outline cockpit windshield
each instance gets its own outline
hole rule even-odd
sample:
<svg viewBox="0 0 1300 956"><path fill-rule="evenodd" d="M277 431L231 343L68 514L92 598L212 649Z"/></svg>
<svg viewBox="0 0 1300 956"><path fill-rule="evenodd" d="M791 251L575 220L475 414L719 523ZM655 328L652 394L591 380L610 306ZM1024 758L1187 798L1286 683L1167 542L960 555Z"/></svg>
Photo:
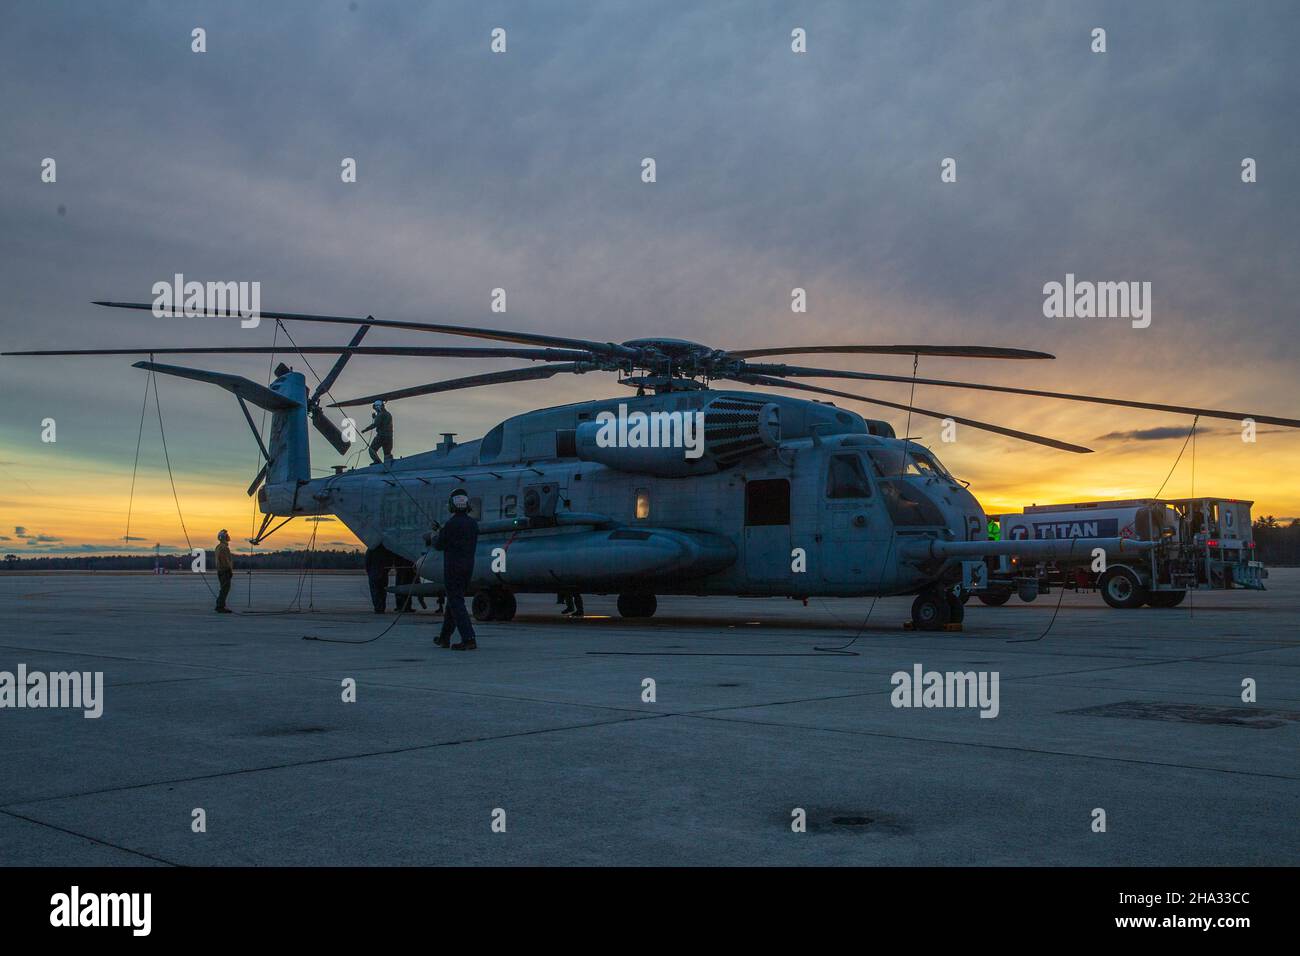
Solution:
<svg viewBox="0 0 1300 956"><path fill-rule="evenodd" d="M920 448L910 448L906 457L906 465L904 469L904 455L901 447L871 449L870 456L877 473L882 478L893 478L913 476L950 479L950 475L934 456Z"/></svg>

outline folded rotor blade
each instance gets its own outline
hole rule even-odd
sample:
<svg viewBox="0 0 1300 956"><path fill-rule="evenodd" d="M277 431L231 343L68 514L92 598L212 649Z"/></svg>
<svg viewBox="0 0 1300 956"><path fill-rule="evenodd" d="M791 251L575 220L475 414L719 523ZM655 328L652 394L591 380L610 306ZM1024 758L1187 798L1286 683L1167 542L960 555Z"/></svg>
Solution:
<svg viewBox="0 0 1300 956"><path fill-rule="evenodd" d="M581 374L596 368L589 363L562 363L509 370L454 379L375 394L345 401L332 403L332 407L347 407L370 404L376 401L389 401L397 399L487 385L549 378L560 373L570 373Z"/></svg>
<svg viewBox="0 0 1300 956"><path fill-rule="evenodd" d="M215 384L231 392L241 399L251 402L261 408L272 411L287 410L301 407L301 403L288 398L264 386L240 376L198 369L142 361L133 363L133 367L169 375Z"/></svg>
<svg viewBox="0 0 1300 956"><path fill-rule="evenodd" d="M590 351L597 354L625 358L633 358L641 354L638 350L610 342L601 342L540 334L475 327L393 320L381 320L368 316L364 318L278 312L259 311L258 317L278 321L300 321L375 326L442 333L502 341ZM130 303L97 301L92 304L109 307L153 311L154 307L151 303ZM237 313L230 314L202 312L193 318L244 318ZM192 317L178 314L173 317Z"/></svg>
<svg viewBox="0 0 1300 956"><path fill-rule="evenodd" d="M1039 435L962 417L833 389L807 385L764 376L743 376L736 379L747 383L780 388L787 388L824 394L910 411L919 415L940 419L949 419L967 426L1046 446L1076 453L1091 453L1092 449Z"/></svg>
<svg viewBox="0 0 1300 956"><path fill-rule="evenodd" d="M895 354L1006 359L1055 359L1054 355L1044 352L1013 348L974 346L903 345L832 345L828 346L796 346L785 348L766 348L735 350L728 350L727 355L740 358L788 354Z"/></svg>
<svg viewBox="0 0 1300 956"><path fill-rule="evenodd" d="M1248 413L1118 399L1070 393L1062 393L1044 390L919 378L904 376L780 365L754 365L746 372L777 377L793 376L798 377L841 378L908 383L1042 397L1115 406L1136 408L1239 421L1250 417L1254 422L1300 428L1300 420Z"/></svg>

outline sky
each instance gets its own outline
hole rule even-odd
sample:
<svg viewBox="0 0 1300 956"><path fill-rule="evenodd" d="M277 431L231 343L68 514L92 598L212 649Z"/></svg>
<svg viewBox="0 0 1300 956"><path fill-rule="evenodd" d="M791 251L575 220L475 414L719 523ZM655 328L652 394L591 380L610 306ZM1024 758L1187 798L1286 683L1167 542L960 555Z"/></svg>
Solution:
<svg viewBox="0 0 1300 956"><path fill-rule="evenodd" d="M919 375L1299 417L1300 124L1295 119L1300 9L1295 3L738 2L109 2L10 2L0 37L0 349L271 345L276 329L96 308L91 300L149 301L158 280L260 281L263 309L503 327L615 341L662 334L733 349L795 344L983 344L1047 350L1050 363L922 358ZM175 498L151 401L141 424L146 377L125 357L0 359L0 551L23 555L179 547L228 526L241 546L255 520L246 490L258 453L232 395L177 378L158 381ZM1195 445L1174 465L1191 423L1187 416L921 386L915 404L1060 438L1096 450L1079 456L964 428L947 444L930 418L909 424L992 513L1035 503L1154 495L1216 494L1256 501L1255 515L1300 516L1300 431L1265 427L1247 444L1237 422L1202 420ZM610 375L594 374L394 402L398 454L430 449L444 430L475 439L501 419L532 408L625 393ZM1151 323L1044 316L1044 284L1079 280L1151 282ZM356 357L332 391L340 398L507 367L512 361ZM908 375L911 357L815 356L789 361ZM268 357L203 357L194 363L268 381ZM365 344L477 344L430 333L374 330ZM345 328L298 324L289 330L300 345L343 345ZM908 401L908 385L821 382L893 401ZM317 547L353 546L356 540L337 521L317 525ZM314 526L295 521L265 546L303 546ZM905 429L907 413L844 400L845 406ZM341 458L313 436L313 466L323 473ZM791 289L807 289L807 313L791 313ZM506 289L507 313L490 312L492 289ZM356 159L356 182L342 182L342 159ZM506 53L490 50L493 29L505 29ZM192 52L192 30L206 30L206 53ZM807 53L791 51L793 29L805 30ZM656 182L642 182L643 158L655 159ZM1256 161L1256 182L1241 181L1245 157ZM940 181L946 158L956 160L956 182ZM1094 28L1105 29L1106 52L1092 52ZM55 159L56 181L42 182L43 159ZM45 419L55 420L55 442L42 441Z"/></svg>

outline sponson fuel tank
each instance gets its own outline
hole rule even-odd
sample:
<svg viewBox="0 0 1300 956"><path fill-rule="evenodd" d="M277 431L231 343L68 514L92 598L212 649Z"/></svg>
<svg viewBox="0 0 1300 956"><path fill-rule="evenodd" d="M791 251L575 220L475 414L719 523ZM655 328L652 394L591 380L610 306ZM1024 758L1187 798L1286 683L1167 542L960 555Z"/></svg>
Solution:
<svg viewBox="0 0 1300 956"><path fill-rule="evenodd" d="M641 588L666 579L704 577L726 568L737 560L737 550L730 539L716 534L656 528L622 528L614 529L523 534L513 537L479 538L471 590L498 584L521 590L548 590L579 581L587 591ZM431 550L417 564L418 575L430 582L415 589L423 594L439 591L443 576L443 555ZM592 569L602 569L597 581Z"/></svg>
<svg viewBox="0 0 1300 956"><path fill-rule="evenodd" d="M577 457L623 471L667 477L680 477L718 472L765 448L776 448L781 442L780 408L777 404L732 396L717 397L696 411L626 411L627 406L621 405L617 413L602 412L597 420L580 423L575 436Z"/></svg>

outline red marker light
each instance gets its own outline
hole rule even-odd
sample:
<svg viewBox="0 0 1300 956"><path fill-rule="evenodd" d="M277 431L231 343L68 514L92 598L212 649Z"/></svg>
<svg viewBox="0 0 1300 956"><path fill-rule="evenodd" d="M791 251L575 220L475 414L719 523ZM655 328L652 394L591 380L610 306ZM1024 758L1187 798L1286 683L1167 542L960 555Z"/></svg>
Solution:
<svg viewBox="0 0 1300 956"><path fill-rule="evenodd" d="M1219 542L1215 539L1211 539L1206 542L1208 547L1219 547Z"/></svg>

